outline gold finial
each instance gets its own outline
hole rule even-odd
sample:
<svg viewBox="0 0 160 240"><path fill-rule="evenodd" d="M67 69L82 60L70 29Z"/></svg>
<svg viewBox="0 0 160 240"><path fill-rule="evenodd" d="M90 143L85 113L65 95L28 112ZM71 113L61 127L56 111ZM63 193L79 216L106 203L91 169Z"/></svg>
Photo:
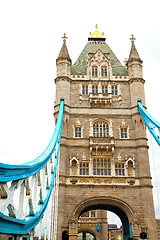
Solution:
<svg viewBox="0 0 160 240"><path fill-rule="evenodd" d="M90 33L90 38L104 38L104 32L102 32L102 34L97 30L98 26L96 23L95 27L96 29L92 34L90 31L89 35Z"/></svg>
<svg viewBox="0 0 160 240"><path fill-rule="evenodd" d="M66 40L68 37L67 38L66 34L65 32L63 38L62 36L63 42L66 42Z"/></svg>
<svg viewBox="0 0 160 240"><path fill-rule="evenodd" d="M133 44L134 42L136 39L136 37L135 39L133 34L132 34L130 39Z"/></svg>

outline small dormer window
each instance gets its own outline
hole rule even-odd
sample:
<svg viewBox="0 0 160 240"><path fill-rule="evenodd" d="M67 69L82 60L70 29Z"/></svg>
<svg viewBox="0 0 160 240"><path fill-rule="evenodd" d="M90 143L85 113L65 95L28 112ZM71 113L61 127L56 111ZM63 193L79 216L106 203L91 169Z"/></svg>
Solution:
<svg viewBox="0 0 160 240"><path fill-rule="evenodd" d="M107 67L102 67L101 70L101 76L103 77L107 77Z"/></svg>
<svg viewBox="0 0 160 240"><path fill-rule="evenodd" d="M98 75L98 71L97 66L93 66L92 69L92 75L93 77L97 77Z"/></svg>

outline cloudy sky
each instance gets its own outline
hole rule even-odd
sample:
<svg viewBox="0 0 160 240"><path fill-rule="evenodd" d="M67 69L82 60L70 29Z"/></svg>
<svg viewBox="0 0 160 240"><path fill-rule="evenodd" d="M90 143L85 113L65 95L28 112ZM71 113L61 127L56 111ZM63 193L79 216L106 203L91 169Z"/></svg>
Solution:
<svg viewBox="0 0 160 240"><path fill-rule="evenodd" d="M128 0L117 0L85 1L61 0L57 1L51 0L0 0L0 109L1 113L0 124L0 161L7 163L17 163L26 162L32 160L41 154L48 144L53 132L54 126L54 121L53 117L55 89L54 79L56 76L56 60L62 44L62 36L64 32L68 35L67 44L69 52L73 64L87 42L89 32L95 31L95 24L98 24L98 30L105 33L106 41L118 58L123 63L124 59L128 58L131 44L129 39L132 33L136 38L135 44L143 63L144 79L146 80L145 87L147 107L149 112L153 116L160 122L159 96L160 68L160 25L159 4L159 0L136 0L132 1ZM158 183L157 187L160 193L160 180L158 179L160 174L160 150L153 142L153 155L151 152L151 144L149 141L150 147L150 154L151 168L154 186L154 198L156 209L156 216L158 217L158 207L156 194L155 179L153 160L154 159L157 178Z"/></svg>

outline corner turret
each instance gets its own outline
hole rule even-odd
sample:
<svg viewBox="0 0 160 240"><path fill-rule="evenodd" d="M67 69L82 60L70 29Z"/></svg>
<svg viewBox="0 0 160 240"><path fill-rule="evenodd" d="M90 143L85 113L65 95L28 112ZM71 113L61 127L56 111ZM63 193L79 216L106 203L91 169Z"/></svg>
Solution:
<svg viewBox="0 0 160 240"><path fill-rule="evenodd" d="M67 38L65 33L64 32L63 40L63 44L58 57L56 60L57 70L57 77L60 76L68 76L70 75L70 71L72 62L70 58L66 44L66 40Z"/></svg>
<svg viewBox="0 0 160 240"><path fill-rule="evenodd" d="M133 78L143 78L142 65L143 62L140 57L134 43L135 39L133 35L133 33L130 39L132 43L131 48L131 49L128 61L126 65L127 65L128 73L129 73L129 77L130 79Z"/></svg>
<svg viewBox="0 0 160 240"><path fill-rule="evenodd" d="M70 58L66 44L66 40L67 38L65 33L64 32L63 40L63 44L58 57L56 60L57 70L57 78L55 79L56 87L56 102L55 106L59 104L61 98L63 98L65 102L65 106L66 105L70 106L70 82L71 66L72 62Z"/></svg>
<svg viewBox="0 0 160 240"><path fill-rule="evenodd" d="M129 58L126 64L129 76L130 87L131 97L131 107L136 107L137 105L137 101L141 100L140 101L145 105L145 100L144 87L144 83L142 65L143 62L140 57L134 43L135 39L133 35L133 33L130 39L132 44L131 47Z"/></svg>

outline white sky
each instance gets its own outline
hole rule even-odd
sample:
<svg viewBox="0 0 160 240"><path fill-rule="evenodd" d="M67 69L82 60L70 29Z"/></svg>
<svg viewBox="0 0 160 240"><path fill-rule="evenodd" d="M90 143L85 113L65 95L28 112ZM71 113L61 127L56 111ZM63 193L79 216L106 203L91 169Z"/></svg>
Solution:
<svg viewBox="0 0 160 240"><path fill-rule="evenodd" d="M86 44L88 39L89 33L95 31L95 24L98 24L98 30L105 33L106 41L118 58L123 63L124 58L129 56L131 44L129 39L132 33L136 36L136 40L135 44L143 63L144 78L146 82L145 86L147 107L151 115L160 122L159 110L160 54L160 25L159 0L136 0L132 1L126 0L117 0L85 1L61 0L57 1L51 0L0 0L0 109L1 113L0 122L0 162L16 164L32 160L41 154L48 144L53 132L54 126L54 117L53 119L55 90L54 79L56 76L56 59L62 45L62 36L64 32L68 35L67 45L73 64ZM158 183L158 187L160 192L160 150L154 143L154 157ZM154 194L154 198L157 210L156 194ZM152 172L153 181L155 179L153 171ZM153 162L151 157L151 164L153 167Z"/></svg>

